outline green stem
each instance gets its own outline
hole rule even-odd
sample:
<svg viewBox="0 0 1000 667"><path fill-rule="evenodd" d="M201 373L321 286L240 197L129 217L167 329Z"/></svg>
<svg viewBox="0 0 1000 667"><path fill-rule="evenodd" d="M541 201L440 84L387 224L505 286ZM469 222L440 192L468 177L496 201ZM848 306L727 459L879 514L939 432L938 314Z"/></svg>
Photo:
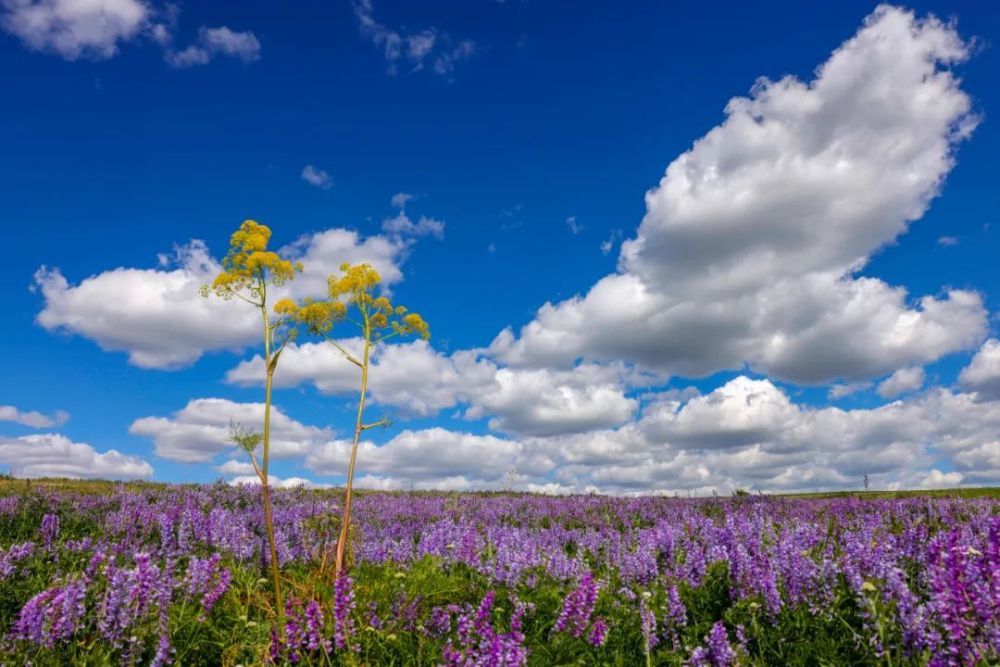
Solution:
<svg viewBox="0 0 1000 667"><path fill-rule="evenodd" d="M363 417L368 377L368 371L370 355L370 331L366 326L365 333L365 342L363 358L361 369L362 373L359 404L346 484L344 512L337 547L335 566L335 576L339 577L344 571L344 558L349 532L353 482L360 436L363 430Z"/></svg>
<svg viewBox="0 0 1000 667"><path fill-rule="evenodd" d="M266 366L265 405L262 444L261 485L264 505L265 523L269 546L271 571L277 616L280 630L284 630L284 616L285 612L281 588L279 565L278 561L268 472L270 448L270 418L273 377L273 369L271 365L271 353L272 333L265 306L262 310L265 336L265 362Z"/></svg>

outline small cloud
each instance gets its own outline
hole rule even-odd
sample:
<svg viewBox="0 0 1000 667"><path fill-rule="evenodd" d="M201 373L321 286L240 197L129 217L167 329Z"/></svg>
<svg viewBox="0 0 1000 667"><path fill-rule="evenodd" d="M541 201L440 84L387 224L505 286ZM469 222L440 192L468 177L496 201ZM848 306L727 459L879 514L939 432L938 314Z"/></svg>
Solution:
<svg viewBox="0 0 1000 667"><path fill-rule="evenodd" d="M62 410L57 411L54 415L49 416L36 411L23 412L12 406L7 405L5 406L0 406L0 421L7 421L16 423L33 428L49 428L65 424L69 418L69 413Z"/></svg>
<svg viewBox="0 0 1000 667"><path fill-rule="evenodd" d="M614 247L616 243L622 239L623 233L621 229L613 229L608 239L604 241L600 244L600 248L603 254L608 255Z"/></svg>
<svg viewBox="0 0 1000 667"><path fill-rule="evenodd" d="M86 2L59 0L3 0L0 4L0 27L19 38L29 49L54 53L71 62L78 59L105 60L117 55L120 45L140 36L148 26L153 13L152 7L141 0L117 0L113 2Z"/></svg>
<svg viewBox="0 0 1000 667"><path fill-rule="evenodd" d="M472 57L478 48L473 40L462 40L456 43L447 33L433 26L427 27L415 32L410 32L402 28L394 29L376 21L374 17L374 8L371 0L357 0L354 4L354 11L359 23L361 33L371 41L375 47L381 50L386 63L387 72L391 75L397 75L400 63L408 63L410 72L416 72L426 69L429 63L432 72L441 75L450 75L457 64Z"/></svg>
<svg viewBox="0 0 1000 667"><path fill-rule="evenodd" d="M250 31L236 32L225 26L215 28L200 27L198 39L182 51L168 50L165 56L166 62L175 68L184 68L208 63L217 55L225 55L237 58L247 63L258 60L261 46L255 35Z"/></svg>
<svg viewBox="0 0 1000 667"><path fill-rule="evenodd" d="M944 247L948 247L955 246L959 244L959 238L954 236L942 236L937 239L937 244Z"/></svg>
<svg viewBox="0 0 1000 667"><path fill-rule="evenodd" d="M492 254L496 252L496 244L494 243L490 243L487 247L487 252Z"/></svg>
<svg viewBox="0 0 1000 667"><path fill-rule="evenodd" d="M301 173L301 178L311 185L325 190L331 188L333 184L333 180L329 173L308 163L303 169Z"/></svg>
<svg viewBox="0 0 1000 667"><path fill-rule="evenodd" d="M382 226L384 231L397 236L432 236L439 239L443 238L445 223L422 215L415 223L402 209L395 217L384 220Z"/></svg>
<svg viewBox="0 0 1000 667"><path fill-rule="evenodd" d="M399 210L394 217L383 220L382 229L387 232L397 237L407 236L411 237L424 236L432 236L438 239L443 238L445 222L424 216L415 221L408 215L405 209L408 203L416 198L412 193L400 192L393 195L390 200L391 205Z"/></svg>
<svg viewBox="0 0 1000 667"><path fill-rule="evenodd" d="M904 393L920 389L923 385L925 381L925 374L922 367L916 366L915 367L903 368L896 371L890 376L879 384L876 391L882 398L892 398Z"/></svg>
<svg viewBox="0 0 1000 667"><path fill-rule="evenodd" d="M470 40L466 40L461 42L458 46L437 56L434 61L433 68L436 73L442 75L450 74L454 69L456 64L470 59L476 53L476 46L474 42Z"/></svg>
<svg viewBox="0 0 1000 667"><path fill-rule="evenodd" d="M566 224L574 235L580 234L584 227L578 223L576 216L568 216L565 221Z"/></svg>
<svg viewBox="0 0 1000 667"><path fill-rule="evenodd" d="M856 382L854 383L836 384L830 387L828 394L829 400L836 400L869 389L873 384L869 382Z"/></svg>
<svg viewBox="0 0 1000 667"><path fill-rule="evenodd" d="M390 201L392 206L400 209L404 209L409 201L413 200L415 196L409 193L401 192L392 196Z"/></svg>

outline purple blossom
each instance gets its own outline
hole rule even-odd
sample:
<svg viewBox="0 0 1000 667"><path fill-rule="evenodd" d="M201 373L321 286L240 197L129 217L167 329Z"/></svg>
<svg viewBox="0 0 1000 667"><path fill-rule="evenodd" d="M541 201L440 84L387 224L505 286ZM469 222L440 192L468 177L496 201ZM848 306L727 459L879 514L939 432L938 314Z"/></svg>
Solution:
<svg viewBox="0 0 1000 667"><path fill-rule="evenodd" d="M50 513L43 515L39 531L45 546L45 550L51 550L59 535L60 529L60 521L58 515Z"/></svg>
<svg viewBox="0 0 1000 667"><path fill-rule="evenodd" d="M555 623L553 632L566 632L575 637L580 637L586 631L595 607L600 587L599 583L594 580L592 573L588 571L584 574L576 588L567 595L564 601L562 610Z"/></svg>
<svg viewBox="0 0 1000 667"><path fill-rule="evenodd" d="M470 609L459 617L457 623L458 645L449 640L444 649L444 667L519 667L527 663L528 649L523 646L524 637L520 627L520 617L528 609L526 605L517 606L511 621L511 631L506 633L498 632L491 622L495 593L490 590L475 610Z"/></svg>
<svg viewBox="0 0 1000 667"><path fill-rule="evenodd" d="M0 582L11 576L15 571L18 563L32 556L35 550L35 544L32 542L24 542L26 543L14 544L5 551L0 550Z"/></svg>
<svg viewBox="0 0 1000 667"><path fill-rule="evenodd" d="M736 664L737 655L730 644L728 635L723 623L719 620L712 627L708 635L705 639L707 646L695 648L687 663L692 667L729 667Z"/></svg>
<svg viewBox="0 0 1000 667"><path fill-rule="evenodd" d="M12 639L26 640L45 647L54 647L57 643L70 639L80 626L86 612L85 600L87 589L84 581L76 580L64 586L50 588L32 597L21 609L11 631Z"/></svg>
<svg viewBox="0 0 1000 667"><path fill-rule="evenodd" d="M352 581L347 575L341 575L334 583L334 602L333 609L334 631L334 641L337 649L342 650L347 647L354 652L358 649L350 643L354 632L354 622L352 614L355 608L355 598L352 589Z"/></svg>
<svg viewBox="0 0 1000 667"><path fill-rule="evenodd" d="M588 637L588 641L592 646L597 647L603 646L607 638L609 627L607 622L603 617L598 617L592 624Z"/></svg>

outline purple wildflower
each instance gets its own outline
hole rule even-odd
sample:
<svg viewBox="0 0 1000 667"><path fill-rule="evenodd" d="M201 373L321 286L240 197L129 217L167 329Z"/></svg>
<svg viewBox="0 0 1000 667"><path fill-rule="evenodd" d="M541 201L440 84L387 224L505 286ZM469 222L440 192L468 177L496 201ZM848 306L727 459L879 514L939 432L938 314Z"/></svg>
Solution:
<svg viewBox="0 0 1000 667"><path fill-rule="evenodd" d="M43 516L39 532L45 545L45 550L51 550L53 545L58 538L60 530L60 521L58 515L49 513Z"/></svg>
<svg viewBox="0 0 1000 667"><path fill-rule="evenodd" d="M600 587L599 583L595 581L592 574L588 571L582 577L577 587L566 596L562 610L554 625L553 632L567 632L574 637L581 637L586 630L595 607Z"/></svg>
<svg viewBox="0 0 1000 667"><path fill-rule="evenodd" d="M471 608L457 620L458 646L449 641L444 649L444 667L520 667L526 664L529 650L523 646L524 636L520 629L520 617L528 609L527 605L517 606L511 622L512 630L507 633L498 633L490 621L496 594L491 590L484 598L473 615Z"/></svg>
<svg viewBox="0 0 1000 667"><path fill-rule="evenodd" d="M597 647L603 646L607 638L609 627L607 621L602 617L598 617L593 623L588 637L588 641L592 646Z"/></svg>
<svg viewBox="0 0 1000 667"><path fill-rule="evenodd" d="M334 604L333 609L334 631L334 641L338 651L348 647L354 632L354 623L352 615L355 607L355 597L351 588L352 582L348 576L342 574L334 583ZM350 650L356 650L356 646L350 646Z"/></svg>

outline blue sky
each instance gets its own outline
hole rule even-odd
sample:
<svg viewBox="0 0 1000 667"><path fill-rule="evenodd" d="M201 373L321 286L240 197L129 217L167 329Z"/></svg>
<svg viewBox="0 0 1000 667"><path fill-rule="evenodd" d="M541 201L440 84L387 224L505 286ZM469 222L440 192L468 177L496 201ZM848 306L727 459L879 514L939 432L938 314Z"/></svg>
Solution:
<svg viewBox="0 0 1000 667"><path fill-rule="evenodd" d="M856 487L863 460L883 486L994 484L1000 474L1000 351L991 345L1000 288L992 260L998 248L996 178L1000 10L983 2L922 3L878 10L872 3L783 4L689 3L575 4L573 10L548 2L301 3L293 15L266 3L167 5L144 0L105 0L98 15L74 10L85 2L0 1L0 77L9 103L0 105L0 209L9 246L1 281L11 303L1 335L6 377L0 402L0 464L16 474L139 477L178 482L241 477L240 459L219 438L230 418L261 398L261 390L225 378L256 351L237 324L214 334L212 324L241 308L182 304L200 275L196 260L222 256L230 233L247 217L272 226L275 244L308 248L337 229L355 231L344 254L323 254L316 271L361 257L399 273L391 292L431 322L431 348L408 345L386 356L382 396L376 383L373 412L397 419L360 462L370 486L702 492L739 486L768 489ZM339 482L352 400L337 369L302 355L275 401L288 420L288 454L274 466L278 478ZM725 124L729 99L749 96L757 103L758 129L730 126L691 154L694 143ZM444 223L443 235L392 234L384 223L400 214ZM840 46L841 72L819 86L817 71ZM779 84L785 75L815 86L801 94ZM643 199L676 161L678 170L649 202ZM389 201L399 192L413 195L402 209ZM903 54L885 59L880 43ZM145 363L129 353L154 350Z"/></svg>

